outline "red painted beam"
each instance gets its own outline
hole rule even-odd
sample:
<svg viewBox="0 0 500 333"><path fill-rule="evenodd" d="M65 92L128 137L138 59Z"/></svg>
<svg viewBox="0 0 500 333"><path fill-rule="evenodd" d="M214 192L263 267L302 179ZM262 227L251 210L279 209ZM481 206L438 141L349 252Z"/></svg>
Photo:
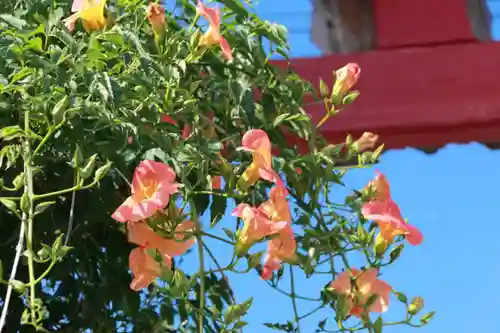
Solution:
<svg viewBox="0 0 500 333"><path fill-rule="evenodd" d="M291 60L292 68L305 79L317 86L320 77L331 85L331 72L349 62L356 62L362 67L361 78L357 87L361 92L360 97L343 111L328 121L322 128L322 134L332 143L343 142L348 134L357 136L366 131L378 133L388 149L411 147L431 148L443 146L448 143L464 143L475 141L486 143L500 143L500 43L470 43L451 45L374 51L345 55L332 55L315 58L296 58ZM305 108L316 123L324 113L321 103L310 104L312 100L304 100ZM276 66L287 67L286 61L275 61Z"/></svg>
<svg viewBox="0 0 500 333"><path fill-rule="evenodd" d="M411 45L419 45L470 41L474 41L477 39L473 34L465 0L460 1L440 0L400 0L396 1L392 0L373 0L374 8L376 38L377 44L377 49L399 47Z"/></svg>

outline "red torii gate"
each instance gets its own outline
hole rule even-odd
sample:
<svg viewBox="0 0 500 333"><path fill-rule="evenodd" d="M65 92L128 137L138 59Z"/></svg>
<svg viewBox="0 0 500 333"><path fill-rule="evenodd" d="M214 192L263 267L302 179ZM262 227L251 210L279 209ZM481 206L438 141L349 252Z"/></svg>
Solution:
<svg viewBox="0 0 500 333"><path fill-rule="evenodd" d="M432 151L448 143L465 143L476 141L491 146L500 143L500 45L490 41L490 17L483 0L315 0L316 5L323 3L329 16L327 33L318 41L317 26L313 26L313 37L324 51L337 54L313 58L296 58L291 60L292 69L318 88L320 77L331 86L332 71L350 62L357 62L362 69L361 78L357 86L362 94L354 103L322 126L322 134L332 143L343 142L348 133L356 137L367 131L379 134L387 149L415 147ZM316 123L324 114L324 107L320 104L305 108ZM289 64L284 61L275 61L276 66L285 67ZM312 25L322 24L317 16Z"/></svg>

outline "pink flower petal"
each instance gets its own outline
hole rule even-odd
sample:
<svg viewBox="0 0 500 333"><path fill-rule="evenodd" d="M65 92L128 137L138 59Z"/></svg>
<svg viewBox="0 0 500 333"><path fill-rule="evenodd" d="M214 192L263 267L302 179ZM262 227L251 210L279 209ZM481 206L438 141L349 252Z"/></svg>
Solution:
<svg viewBox="0 0 500 333"><path fill-rule="evenodd" d="M398 206L393 200L388 199L383 201L379 200L372 201L367 203L363 204L361 211L365 219L372 220L378 220L387 222L392 223L399 226L405 223Z"/></svg>
<svg viewBox="0 0 500 333"><path fill-rule="evenodd" d="M420 245L423 241L424 238L422 233L414 226L407 224L406 227L408 231L405 236L406 240L412 245Z"/></svg>
<svg viewBox="0 0 500 333"><path fill-rule="evenodd" d="M279 270L281 266L282 261L278 258L267 254L264 260L264 263L261 274L261 279L264 280L269 280L272 278L273 272Z"/></svg>
<svg viewBox="0 0 500 333"><path fill-rule="evenodd" d="M130 289L137 291L147 287L150 284L159 276L160 272L160 265L148 254L144 248L139 247L132 250L129 256L129 265L133 275L133 279L130 285ZM169 257L163 255L163 266L171 268L171 261Z"/></svg>
<svg viewBox="0 0 500 333"><path fill-rule="evenodd" d="M218 28L220 24L220 13L218 9L210 8L205 6L202 2L203 1L198 1L196 9L198 14L199 15L204 17L208 21L210 26Z"/></svg>
<svg viewBox="0 0 500 333"><path fill-rule="evenodd" d="M232 50L229 44L225 38L221 36L220 39L220 45L222 52L224 56L227 60L232 60L233 58Z"/></svg>
<svg viewBox="0 0 500 333"><path fill-rule="evenodd" d="M140 163L135 170L132 182L131 190L132 194L116 211L112 216L116 220L120 222L131 221L138 221L149 217L159 210L167 206L171 195L178 192L178 184L173 183L176 177L174 170L166 164L150 160L145 160Z"/></svg>
<svg viewBox="0 0 500 333"><path fill-rule="evenodd" d="M135 203L131 197L128 197L118 209L112 214L112 218L119 222L126 222L130 220L136 220L136 216L133 215L133 208L135 204Z"/></svg>

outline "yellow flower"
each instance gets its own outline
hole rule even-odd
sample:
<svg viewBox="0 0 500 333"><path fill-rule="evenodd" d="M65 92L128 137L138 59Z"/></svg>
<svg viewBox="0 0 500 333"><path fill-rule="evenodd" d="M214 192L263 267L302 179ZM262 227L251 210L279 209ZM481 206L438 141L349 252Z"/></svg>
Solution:
<svg viewBox="0 0 500 333"><path fill-rule="evenodd" d="M87 32L95 30L100 30L104 28L107 21L104 15L104 7L106 3L106 0L74 0L72 8L73 15L72 15L65 20L65 24L69 31L73 31L75 23L77 19L81 19L84 27Z"/></svg>

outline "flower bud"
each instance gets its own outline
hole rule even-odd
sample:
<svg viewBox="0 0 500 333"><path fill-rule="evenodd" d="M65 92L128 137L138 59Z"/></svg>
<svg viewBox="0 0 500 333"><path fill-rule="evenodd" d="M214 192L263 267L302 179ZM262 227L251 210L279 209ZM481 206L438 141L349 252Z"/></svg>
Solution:
<svg viewBox="0 0 500 333"><path fill-rule="evenodd" d="M408 308L408 313L412 315L416 315L417 313L423 309L424 305L424 301L422 297L421 297L418 296L413 298L411 303Z"/></svg>
<svg viewBox="0 0 500 333"><path fill-rule="evenodd" d="M379 138L380 137L376 134L368 132L364 132L361 137L357 140L356 139L355 143L358 147L358 151L361 152L372 150L375 146Z"/></svg>
<svg viewBox="0 0 500 333"><path fill-rule="evenodd" d="M350 89L356 84L358 80L360 75L361 69L357 64L353 63L348 63L347 65L337 70L335 74L336 80L333 89L333 95L334 101L339 102L333 104L337 104L342 101L343 98Z"/></svg>
<svg viewBox="0 0 500 333"><path fill-rule="evenodd" d="M152 28L156 34L159 34L163 33L165 26L165 8L162 6L158 4L154 3L150 3L148 6L147 11L147 16Z"/></svg>

